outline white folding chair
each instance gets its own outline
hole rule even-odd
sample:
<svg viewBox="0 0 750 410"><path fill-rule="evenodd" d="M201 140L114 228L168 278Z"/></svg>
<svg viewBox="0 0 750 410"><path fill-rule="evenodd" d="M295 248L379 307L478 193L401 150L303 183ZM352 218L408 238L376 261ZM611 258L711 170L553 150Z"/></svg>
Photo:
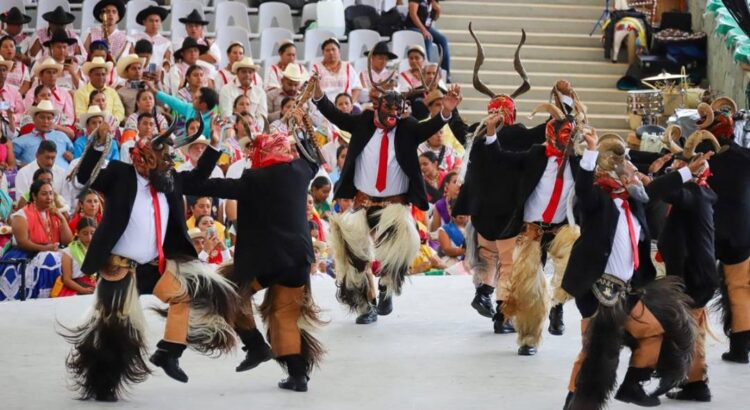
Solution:
<svg viewBox="0 0 750 410"><path fill-rule="evenodd" d="M367 5L373 7L378 13L379 15L382 11L382 0L356 0L356 4L361 5Z"/></svg>
<svg viewBox="0 0 750 410"><path fill-rule="evenodd" d="M148 0L130 0L126 5L126 33L129 35L135 34L137 32L144 30L144 27L136 22L136 17L139 12L150 6L155 6L158 4L154 1Z"/></svg>
<svg viewBox="0 0 750 410"><path fill-rule="evenodd" d="M227 64L226 57L227 59L226 52L230 44L234 42L238 42L242 44L244 48L246 57L247 56L253 57L251 45L249 39L251 35L249 31L242 27L232 27L223 25L218 27L216 35L216 42L220 51L220 56L219 67L223 67Z"/></svg>
<svg viewBox="0 0 750 410"><path fill-rule="evenodd" d="M349 59L352 64L355 70L360 73L366 73L367 67L367 57L359 57L355 59Z"/></svg>
<svg viewBox="0 0 750 410"><path fill-rule="evenodd" d="M259 26L258 31L262 33L267 28L274 27L273 22L276 21L276 27L285 28L294 33L291 10L290 6L284 3L278 2L268 2L260 4L258 17L259 21Z"/></svg>
<svg viewBox="0 0 750 410"><path fill-rule="evenodd" d="M260 50L259 59L264 61L275 55L279 43L284 40L294 41L294 34L288 29L280 27L270 27L262 30L260 37Z"/></svg>
<svg viewBox="0 0 750 410"><path fill-rule="evenodd" d="M70 3L66 0L39 0L37 4L37 24L36 28L41 28L47 25L46 21L43 20L42 15L52 11L59 6L62 6L66 12L70 12Z"/></svg>
<svg viewBox="0 0 750 410"><path fill-rule="evenodd" d="M406 49L413 45L419 45L424 47L424 38L419 32L408 30L401 30L394 33L392 37L392 52L399 58L404 58L406 55Z"/></svg>
<svg viewBox="0 0 750 410"><path fill-rule="evenodd" d="M347 60L353 61L361 57L363 52L372 48L377 43L380 41L380 34L373 30L361 29L351 31L348 35L348 44L349 46Z"/></svg>
<svg viewBox="0 0 750 410"><path fill-rule="evenodd" d="M346 25L343 4L341 0L327 0L317 2L317 18L318 28L332 31L337 37L344 37L346 30Z"/></svg>
<svg viewBox="0 0 750 410"><path fill-rule="evenodd" d="M300 19L301 24L305 24L308 21L313 20L313 21L317 19L317 3L309 3L304 5L301 16L301 21Z"/></svg>
<svg viewBox="0 0 750 410"><path fill-rule="evenodd" d="M397 3L397 0L383 0L381 9L383 13L384 12L391 10L392 8L396 7Z"/></svg>
<svg viewBox="0 0 750 410"><path fill-rule="evenodd" d="M97 21L93 13L95 5L100 1L98 0L83 0L81 8L81 37L82 41L86 41L84 37L88 31L92 27L99 26L102 24L98 21Z"/></svg>
<svg viewBox="0 0 750 410"><path fill-rule="evenodd" d="M26 14L26 8L24 0L0 0L0 13L3 13L14 7L18 8L22 14Z"/></svg>
<svg viewBox="0 0 750 410"><path fill-rule="evenodd" d="M317 28L306 31L304 41L304 61L312 61L317 57L322 55L322 51L320 47L323 41L331 37L335 37L335 34L329 30Z"/></svg>
<svg viewBox="0 0 750 410"><path fill-rule="evenodd" d="M171 39L173 44L178 48L180 47L183 40L187 35L184 24L179 22L179 18L184 18L195 9L197 9L201 15L205 17L203 6L201 2L190 0L183 0L183 1L172 2L170 17L169 19L170 23Z"/></svg>
<svg viewBox="0 0 750 410"><path fill-rule="evenodd" d="M247 29L248 32L252 32L250 21L248 14L248 9L247 4L236 1L224 1L216 6L215 11L215 25L217 33L220 27L241 27Z"/></svg>

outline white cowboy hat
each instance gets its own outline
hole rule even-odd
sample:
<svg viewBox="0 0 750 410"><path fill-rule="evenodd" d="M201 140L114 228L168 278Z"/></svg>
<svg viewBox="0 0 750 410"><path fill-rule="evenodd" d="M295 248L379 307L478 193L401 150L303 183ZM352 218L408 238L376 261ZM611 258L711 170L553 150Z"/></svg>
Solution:
<svg viewBox="0 0 750 410"><path fill-rule="evenodd" d="M206 145L206 146L210 145L210 142L203 134L196 139L190 143L182 147L181 148L185 150L187 152L191 146L195 144L199 144Z"/></svg>
<svg viewBox="0 0 750 410"><path fill-rule="evenodd" d="M60 111L55 108L50 100L42 100L35 106L30 107L28 111L29 114L33 119L36 114L46 112L52 113L56 116Z"/></svg>
<svg viewBox="0 0 750 410"><path fill-rule="evenodd" d="M252 143L252 140L248 137L246 136L239 139L238 143L240 147L240 149L244 150L245 149L247 145Z"/></svg>
<svg viewBox="0 0 750 410"><path fill-rule="evenodd" d="M82 67L82 71L84 75L89 76L89 72L93 69L100 68L105 68L107 71L107 75L111 71L113 67L113 63L105 61L103 57L93 57L92 61L84 63Z"/></svg>
<svg viewBox="0 0 750 410"><path fill-rule="evenodd" d="M188 230L188 234L191 240L194 239L199 238L203 238L205 235L199 228L195 227Z"/></svg>
<svg viewBox="0 0 750 410"><path fill-rule="evenodd" d="M295 63L289 63L283 72L283 77L296 82L302 82L304 79L301 72L299 65Z"/></svg>
<svg viewBox="0 0 750 410"><path fill-rule="evenodd" d="M44 70L49 69L53 69L59 72L64 68L63 64L57 63L53 58L49 57L40 62L34 65L32 72L32 77L38 77L39 73Z"/></svg>
<svg viewBox="0 0 750 410"><path fill-rule="evenodd" d="M79 129L86 129L88 120L94 117L102 117L106 121L108 120L109 114L101 110L101 108L97 105L92 105L88 107L87 112L79 116Z"/></svg>
<svg viewBox="0 0 750 410"><path fill-rule="evenodd" d="M138 63L142 66L146 63L146 59L140 57L136 54L130 54L120 58L116 65L116 71L119 77L124 78L126 77L125 72L129 66L133 64Z"/></svg>
<svg viewBox="0 0 750 410"><path fill-rule="evenodd" d="M412 45L408 47L407 51L407 55L412 52L414 51L418 52L425 58L426 58L426 54L425 49L423 46L417 45Z"/></svg>
<svg viewBox="0 0 750 410"><path fill-rule="evenodd" d="M7 70L11 70L14 63L13 61L8 61L4 60L0 55L0 65L2 65L6 66Z"/></svg>
<svg viewBox="0 0 750 410"><path fill-rule="evenodd" d="M243 68L250 68L257 71L258 67L254 63L253 59L250 57L246 56L241 60L234 63L233 64L231 70L232 74L236 74L238 69Z"/></svg>

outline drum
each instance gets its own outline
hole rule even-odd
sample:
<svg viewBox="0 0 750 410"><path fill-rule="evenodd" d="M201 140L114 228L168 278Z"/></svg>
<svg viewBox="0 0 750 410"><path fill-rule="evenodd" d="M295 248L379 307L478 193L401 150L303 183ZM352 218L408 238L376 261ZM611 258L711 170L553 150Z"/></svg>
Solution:
<svg viewBox="0 0 750 410"><path fill-rule="evenodd" d="M661 115L664 111L664 104L662 92L659 90L637 90L633 91L629 91L627 99L629 114L643 116Z"/></svg>

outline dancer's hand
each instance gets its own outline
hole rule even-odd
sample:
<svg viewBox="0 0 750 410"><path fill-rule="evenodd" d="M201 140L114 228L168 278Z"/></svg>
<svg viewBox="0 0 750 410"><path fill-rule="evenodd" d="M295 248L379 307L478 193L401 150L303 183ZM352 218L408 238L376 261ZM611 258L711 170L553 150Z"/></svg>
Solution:
<svg viewBox="0 0 750 410"><path fill-rule="evenodd" d="M652 174L656 173L661 170L668 161L671 160L673 155L669 153L662 156L653 162L651 164L648 169L648 173Z"/></svg>
<svg viewBox="0 0 750 410"><path fill-rule="evenodd" d="M688 165L688 167L693 175L697 173L706 166L707 166L707 162L710 157L714 155L714 151L709 151L701 154L694 160Z"/></svg>
<svg viewBox="0 0 750 410"><path fill-rule="evenodd" d="M598 148L597 147L598 137L594 128L588 128L584 129L582 134L587 146L587 150L594 151Z"/></svg>
<svg viewBox="0 0 750 410"><path fill-rule="evenodd" d="M486 134L488 137L496 135L497 129L497 125L504 123L504 113L501 111L497 111L489 116L485 123L487 128L487 132Z"/></svg>
<svg viewBox="0 0 750 410"><path fill-rule="evenodd" d="M448 89L443 99L443 104L442 115L446 118L450 117L453 111L461 102L463 97L461 96L459 84L451 84Z"/></svg>

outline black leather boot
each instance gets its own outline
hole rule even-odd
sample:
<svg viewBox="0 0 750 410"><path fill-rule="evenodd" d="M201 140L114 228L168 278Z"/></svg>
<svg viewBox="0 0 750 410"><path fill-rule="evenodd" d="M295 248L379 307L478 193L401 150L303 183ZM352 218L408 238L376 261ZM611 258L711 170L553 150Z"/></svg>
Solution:
<svg viewBox="0 0 750 410"><path fill-rule="evenodd" d="M526 345L522 345L518 350L518 355L525 356L532 356L536 354L537 352L536 348L532 346Z"/></svg>
<svg viewBox="0 0 750 410"><path fill-rule="evenodd" d="M270 346L266 343L264 338L258 329L253 329L251 330L238 330L238 334L244 345L242 349L246 352L245 358L236 368L236 372L246 371L254 368L272 358L272 354Z"/></svg>
<svg viewBox="0 0 750 410"><path fill-rule="evenodd" d="M706 402L711 402L711 393L707 383L707 381L698 381L687 383L681 386L679 391L669 392L665 395L670 399L687 401Z"/></svg>
<svg viewBox="0 0 750 410"><path fill-rule="evenodd" d="M633 404L644 407L654 407L660 405L660 401L658 397L649 396L644 390L641 382L650 380L654 369L647 368L639 368L629 367L625 377L616 394L614 399L624 402Z"/></svg>
<svg viewBox="0 0 750 410"><path fill-rule="evenodd" d="M748 348L750 348L750 331L744 331L746 332L731 333L729 338L730 348L728 352L722 354L722 360L730 362L745 364L749 363L748 356Z"/></svg>
<svg viewBox="0 0 750 410"><path fill-rule="evenodd" d="M362 314L356 318L355 323L358 324L370 324L376 322L378 318L378 315L375 306L375 301L373 300L370 304L368 311Z"/></svg>
<svg viewBox="0 0 750 410"><path fill-rule="evenodd" d="M549 314L549 318L550 322L548 330L550 334L560 336L558 335L563 335L565 328L563 320L563 304L559 304L552 307Z"/></svg>
<svg viewBox="0 0 750 410"><path fill-rule="evenodd" d="M303 357L300 355L290 355L278 359L285 363L289 376L278 383L278 388L300 392L306 392L308 389L307 385L309 378L306 373L306 364Z"/></svg>
<svg viewBox="0 0 750 410"><path fill-rule="evenodd" d="M567 396L566 397L564 405L563 410L570 410L573 398L574 398L575 393L573 392L568 392Z"/></svg>
<svg viewBox="0 0 750 410"><path fill-rule="evenodd" d="M388 315L392 312L393 306L392 295L387 295L386 287L382 286L379 286L379 293L377 305L377 309L376 310L378 315L384 316Z"/></svg>
<svg viewBox="0 0 750 410"><path fill-rule="evenodd" d="M180 382L187 383L188 377L184 371L179 367L179 359L182 353L186 349L186 345L161 340L157 345L157 350L150 358L150 362L156 366L163 368L163 369L168 376Z"/></svg>
<svg viewBox="0 0 750 410"><path fill-rule="evenodd" d="M486 317L491 318L495 315L495 310L493 305L491 299L490 295L494 292L494 287L484 284L479 287L476 290L475 296L470 305L481 315Z"/></svg>
<svg viewBox="0 0 750 410"><path fill-rule="evenodd" d="M515 330L510 321L507 321L502 312L502 307L503 301L497 301L497 307L495 315L493 317L494 333L499 334L504 334L515 333Z"/></svg>

